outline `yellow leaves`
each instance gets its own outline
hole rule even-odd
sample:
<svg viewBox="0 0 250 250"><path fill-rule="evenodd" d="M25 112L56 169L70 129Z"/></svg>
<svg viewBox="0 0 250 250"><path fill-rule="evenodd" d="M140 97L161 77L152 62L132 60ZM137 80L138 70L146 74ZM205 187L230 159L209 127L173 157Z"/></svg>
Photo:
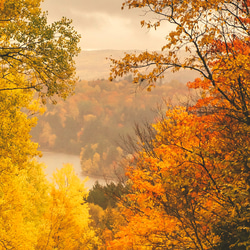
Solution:
<svg viewBox="0 0 250 250"><path fill-rule="evenodd" d="M36 123L36 118L29 118L26 114L21 111L21 107L24 108L28 108L32 97L32 93L27 93L24 91L16 91L1 91L0 94L0 114L1 136L0 140L1 152L2 161L8 158L20 168L20 169L26 166L22 164L29 158L27 157L32 157L38 154L37 149L37 144L30 141L30 137L29 133L32 127L34 127ZM1 80L0 83L1 86Z"/></svg>
<svg viewBox="0 0 250 250"><path fill-rule="evenodd" d="M83 246L86 248L93 248L98 242L94 232L89 226L90 220L89 218L88 207L84 200L87 195L87 191L82 181L76 175L71 164L66 164L64 167L53 174L53 181L50 193L50 199L49 206L44 215L44 224L43 229L38 240L39 249L47 246L48 249L55 249L55 247L62 249L79 249Z"/></svg>
<svg viewBox="0 0 250 250"><path fill-rule="evenodd" d="M65 192L65 196L66 195L72 198L73 198L73 196L80 198L80 203L82 202L82 198L87 196L87 191L85 187L84 186L85 180L83 183L79 178L74 171L73 166L69 164L65 164L63 168L59 170L55 173L53 173L53 179L52 179L55 186L56 187L61 191Z"/></svg>
<svg viewBox="0 0 250 250"><path fill-rule="evenodd" d="M46 23L46 17L41 13L40 0L24 0L20 1L8 0L0 1L0 29L2 34L0 43L1 47L0 98L0 224L0 249L18 249L22 250L31 249L79 249L83 246L90 249L97 243L94 232L89 226L89 219L88 208L83 199L88 194L83 184L74 173L72 167L67 166L61 170L59 174L54 176L55 186L51 187L45 178L43 170L44 166L31 159L40 154L37 150L38 144L31 141L30 130L35 126L37 118L33 115L39 112L43 113L45 109L41 104L41 99L34 99L34 92L38 91L42 98L56 94L65 98L73 89L75 78L74 73L75 69L73 58L80 51L77 47L79 37L70 25L70 21L65 18L49 27ZM72 226L72 235L67 235L67 229L62 233L66 236L63 241L60 226L64 226L68 229ZM59 39L55 38L54 34L61 35ZM65 219L62 224L62 214ZM53 228L49 227L53 224Z"/></svg>
<svg viewBox="0 0 250 250"><path fill-rule="evenodd" d="M1 183L5 183L5 185L1 185L0 190L1 195L0 200L0 210L1 214L0 219L0 234L1 240L0 249L10 248L17 249L34 249L41 225L41 218L43 213L47 206L47 196L48 186L46 186L46 182L44 174L41 170L41 165L33 161L34 162L27 163L26 170L21 170L15 169L9 162L8 171L12 170L11 174L7 172L3 173L4 164L1 164L1 172L0 179Z"/></svg>
<svg viewBox="0 0 250 250"><path fill-rule="evenodd" d="M42 115L46 111L46 107L45 106L41 106L41 104L39 100L39 99L37 100L32 100L30 104L28 105L28 109L30 112L31 110L33 114L38 112Z"/></svg>
<svg viewBox="0 0 250 250"><path fill-rule="evenodd" d="M54 201L61 203L58 214L62 214L73 205L69 202L61 200L63 191L53 200L53 192L49 193L50 188L45 178L42 165L31 159L40 154L37 150L38 144L31 141L30 130L35 126L37 118L33 115L39 112L43 113L45 109L40 103L40 99L34 99L34 90L39 91L43 98L46 93L51 96L56 93L62 96L66 96L73 85L74 68L72 58L77 53L76 44L59 44L59 41L48 41L42 44L29 42L33 41L45 41L48 37L45 33L48 27L44 27L44 17L40 16L39 0L29 0L19 1L5 0L4 9L1 13L0 29L5 35L4 39L0 41L2 63L0 85L0 203L0 249L41 249L42 245L50 249L55 249L54 243L49 242L50 224L45 216L56 211L50 211ZM79 238L81 245L92 246L96 240L94 233L88 226L89 218L87 205L83 201L83 197L87 195L84 185L68 169L60 175L67 174L69 185L67 195L71 197L71 202L78 203L77 212L71 213L72 217L66 218L65 226L76 220L84 227L84 231L76 224L75 230L83 235ZM68 30L59 28L64 24L69 27L65 20L55 27L56 32L63 31L65 37L77 38ZM64 46L66 53L63 60L55 60L56 51L60 52L59 46ZM74 249L74 244L65 238L68 245L64 249ZM56 177L61 189L65 190L62 178ZM75 236L71 237L74 242L79 236L75 232ZM58 217L51 216L57 220L56 224L60 227ZM0 9L4 1L0 1ZM49 70L47 77L45 70ZM54 187L54 194L58 191ZM45 47L52 44L52 47ZM90 239L89 243L84 242ZM6 20L11 18L11 22ZM51 53L46 54L51 49Z"/></svg>

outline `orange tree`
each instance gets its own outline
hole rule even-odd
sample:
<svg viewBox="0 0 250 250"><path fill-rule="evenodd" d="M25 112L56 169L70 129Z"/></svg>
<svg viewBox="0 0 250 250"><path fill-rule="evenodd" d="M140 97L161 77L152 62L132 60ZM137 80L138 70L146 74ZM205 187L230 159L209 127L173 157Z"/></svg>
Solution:
<svg viewBox="0 0 250 250"><path fill-rule="evenodd" d="M241 170L238 161L237 151L233 143L229 149L227 141L232 138L224 138L216 124L217 114L199 116L191 114L181 107L177 107L166 112L166 118L155 125L156 133L155 137L150 140L142 140L141 149L135 154L134 163L127 167L127 173L131 187L131 193L123 198L121 209L128 222L126 226L121 228L111 245L111 249L118 249L122 246L126 246L126 249L148 249L166 248L171 249L224 249L235 244L235 249L245 249L244 244L249 244L248 239L248 196L243 167ZM237 125L234 131L230 130L233 134L237 133Z"/></svg>
<svg viewBox="0 0 250 250"><path fill-rule="evenodd" d="M132 192L124 198L122 209L128 220L127 226L122 228L114 241L110 243L111 248L115 249L123 245L130 249L154 249L166 247L172 249L248 249L250 243L249 234L249 127L250 123L249 110L249 5L250 1L174 1L135 1L129 0L124 3L124 7L135 8L147 8L160 17L156 23L142 21L142 25L157 28L162 22L166 21L175 25L176 29L167 35L167 43L162 49L162 53L152 52L146 52L138 55L128 54L121 60L112 59L114 64L111 73L111 78L130 72L134 73L134 82L139 84L145 81L150 89L158 78L164 77L164 72L169 69L176 71L182 68L198 71L202 77L187 85L191 88L200 89L201 96L195 105L187 110L180 108L175 108L168 111L165 119L155 125L156 135L150 142L142 140L142 146L137 155L135 163L128 167L128 174ZM144 72L145 66L152 69Z"/></svg>

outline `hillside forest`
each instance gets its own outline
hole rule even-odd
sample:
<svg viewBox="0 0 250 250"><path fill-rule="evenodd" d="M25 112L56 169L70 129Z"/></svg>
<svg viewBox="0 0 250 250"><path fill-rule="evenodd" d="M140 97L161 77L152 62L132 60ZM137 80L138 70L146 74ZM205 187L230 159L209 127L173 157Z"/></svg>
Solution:
<svg viewBox="0 0 250 250"><path fill-rule="evenodd" d="M136 124L145 123L151 123L161 115L164 103L171 100L171 103L187 103L190 94L185 84L173 80L172 82L161 84L149 93L145 92L141 89L137 89L132 85L131 77L114 82L107 80L81 81L76 84L75 95L68 97L66 101L58 100L56 105L52 104L47 104L45 114L39 116L37 125L31 132L33 140L39 143L42 151L59 152L70 154L80 155L82 171L85 176L94 176L114 178L119 168L119 161L128 154L123 145L128 135L134 135L134 128Z"/></svg>
<svg viewBox="0 0 250 250"><path fill-rule="evenodd" d="M141 24L142 28L157 30L163 23L171 24L173 30L166 34L165 45L157 51L128 52L119 58L109 58L110 66L109 79L87 80L77 78L75 58L80 54L79 42L80 37L67 17L48 23L48 13L41 11L41 0L0 0L0 209L0 250L69 250L89 249L108 250L156 250L160 249L183 250L250 250L250 73L250 0L124 0L122 8L134 9L138 8L145 11ZM39 149L79 154L83 171L91 176L97 172L103 175L113 174L116 180L101 184L97 182L89 191L85 186L86 180L82 181L76 174L73 166L67 163L59 167L50 180L45 174L45 165L36 159L42 155ZM188 70L198 75L194 80L186 79L185 83L168 79L168 72L176 73Z"/></svg>

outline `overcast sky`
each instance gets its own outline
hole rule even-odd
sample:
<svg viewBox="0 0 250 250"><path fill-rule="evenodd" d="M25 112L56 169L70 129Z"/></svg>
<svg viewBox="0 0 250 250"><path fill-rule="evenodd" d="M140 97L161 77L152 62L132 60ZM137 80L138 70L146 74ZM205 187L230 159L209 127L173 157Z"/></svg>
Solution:
<svg viewBox="0 0 250 250"><path fill-rule="evenodd" d="M73 25L77 31L81 34L82 37L80 47L81 45L82 50L103 49L134 50L160 50L163 45L168 27L164 27L157 31L151 30L149 31L145 28L141 28L140 20L145 19L145 13L141 10L129 9L121 10L123 0L45 0L42 4L42 9L48 11L48 16L50 21L54 21L60 19L63 15L73 20Z"/></svg>

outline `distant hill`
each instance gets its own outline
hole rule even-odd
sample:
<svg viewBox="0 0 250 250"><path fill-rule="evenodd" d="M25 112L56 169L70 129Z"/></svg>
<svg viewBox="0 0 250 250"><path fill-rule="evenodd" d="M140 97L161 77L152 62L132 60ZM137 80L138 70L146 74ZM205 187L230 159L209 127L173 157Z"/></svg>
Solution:
<svg viewBox="0 0 250 250"><path fill-rule="evenodd" d="M95 50L91 51L82 51L78 57L76 58L77 74L81 80L91 80L104 79L108 79L109 75L110 67L110 61L106 58L114 58L118 59L123 57L125 53L134 53L135 51L112 50ZM167 81L176 80L180 82L185 83L192 80L198 76L196 72L188 70L182 70L176 73L168 72L167 75ZM141 51L136 51L139 52Z"/></svg>

